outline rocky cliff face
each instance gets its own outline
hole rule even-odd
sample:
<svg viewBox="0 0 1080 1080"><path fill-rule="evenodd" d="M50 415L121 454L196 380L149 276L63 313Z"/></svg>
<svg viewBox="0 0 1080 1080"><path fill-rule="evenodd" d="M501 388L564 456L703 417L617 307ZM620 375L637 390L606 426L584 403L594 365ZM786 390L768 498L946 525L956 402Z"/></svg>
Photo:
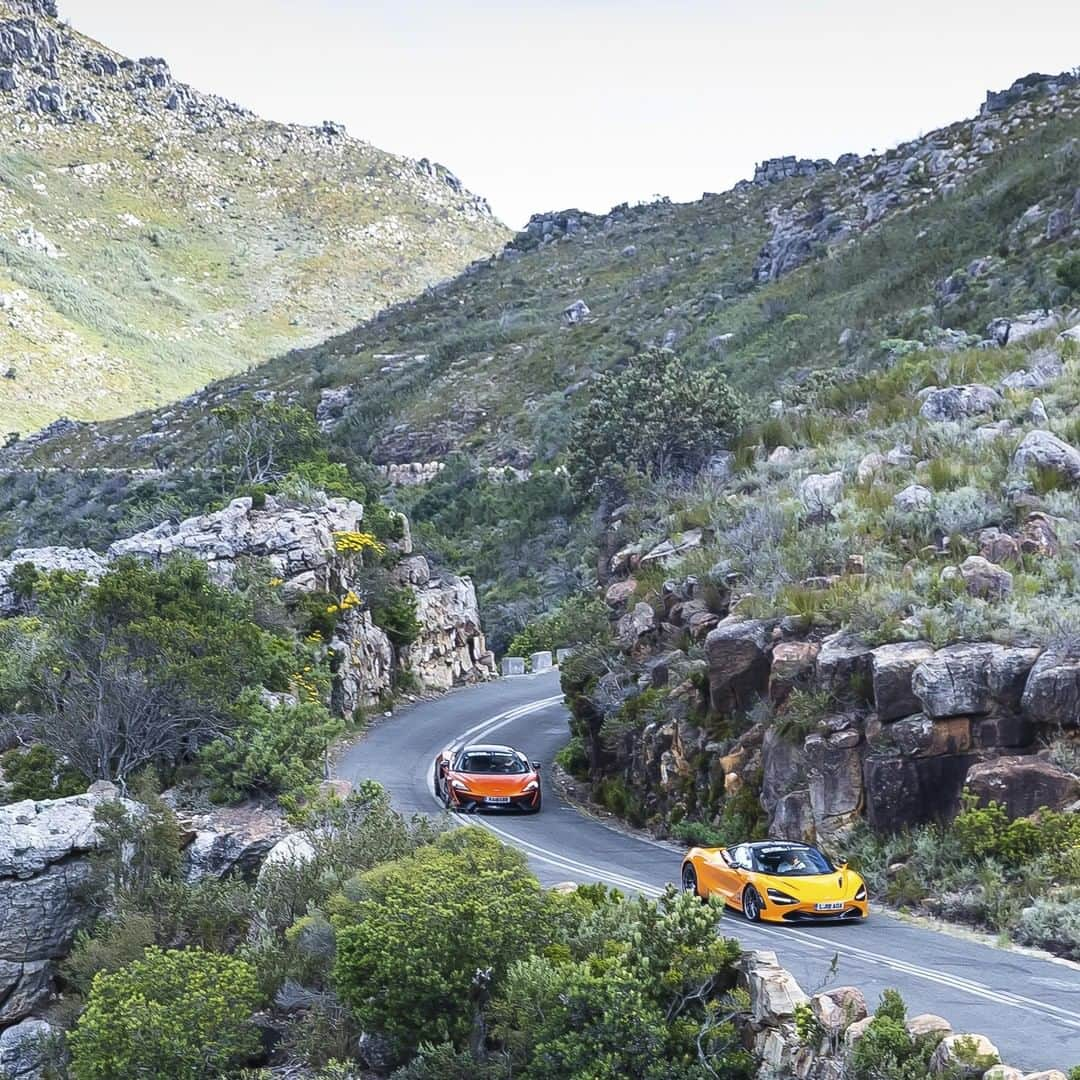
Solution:
<svg viewBox="0 0 1080 1080"><path fill-rule="evenodd" d="M0 158L5 187L0 206L0 247L7 273L0 285L0 342L8 375L0 389L0 428L29 431L65 413L83 419L115 416L181 397L201 384L298 345L311 345L392 303L412 295L498 247L506 236L483 200L469 193L449 170L434 163L393 157L353 138L332 121L310 128L270 123L220 96L200 91L177 80L162 57L127 58L60 22L50 0L3 0L0 5ZM158 324L164 302L169 317Z"/></svg>
<svg viewBox="0 0 1080 1080"><path fill-rule="evenodd" d="M12 585L17 566L28 562L41 570L63 569L97 579L112 560L130 555L158 563L181 553L207 562L217 582L227 586L240 566L259 559L281 583L282 595L289 601L318 590L344 596L355 588L363 592L355 578L363 567L358 559L339 551L334 536L361 531L365 509L358 503L336 498L309 509L290 508L269 497L257 509L250 498L236 499L223 510L174 524L168 521L146 532L113 543L104 556L87 549L49 548L19 550L0 564L0 616L18 613L19 599ZM407 527L397 547L402 558L393 571L399 583L414 593L420 630L418 639L398 655L365 606L353 606L342 612L336 633L326 646L337 655L334 705L343 715L374 703L391 688L395 663L412 673L424 689L437 690L494 676L494 659L486 648L473 583L458 577L433 578L425 558L413 554Z"/></svg>
<svg viewBox="0 0 1080 1080"><path fill-rule="evenodd" d="M104 796L87 795L38 803L27 801L0 807L0 906L5 914L0 923L0 1029L23 1019L49 994L56 963L67 955L78 930L86 926L91 914L81 893L91 873L88 857L100 843L93 813Z"/></svg>

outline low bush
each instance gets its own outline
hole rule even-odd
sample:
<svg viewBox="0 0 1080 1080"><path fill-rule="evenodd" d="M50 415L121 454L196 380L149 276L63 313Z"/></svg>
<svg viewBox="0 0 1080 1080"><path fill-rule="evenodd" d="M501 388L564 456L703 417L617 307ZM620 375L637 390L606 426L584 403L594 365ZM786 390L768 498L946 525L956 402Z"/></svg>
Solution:
<svg viewBox="0 0 1080 1080"><path fill-rule="evenodd" d="M93 980L86 1006L69 1038L73 1080L127 1080L134 1076L167 1076L175 1080L209 1080L227 1073L250 1058L260 1046L258 1036L249 1019L260 1002L253 968L242 960L196 949L169 951L151 948L139 959L114 972L98 974Z"/></svg>

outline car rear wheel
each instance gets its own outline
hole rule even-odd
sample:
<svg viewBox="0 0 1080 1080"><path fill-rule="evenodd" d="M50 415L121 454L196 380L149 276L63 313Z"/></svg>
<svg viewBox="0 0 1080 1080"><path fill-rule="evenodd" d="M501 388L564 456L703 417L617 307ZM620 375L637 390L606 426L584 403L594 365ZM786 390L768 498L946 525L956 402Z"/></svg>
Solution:
<svg viewBox="0 0 1080 1080"><path fill-rule="evenodd" d="M681 878L683 891L699 897L698 882L695 869L692 864L688 863L683 866Z"/></svg>
<svg viewBox="0 0 1080 1080"><path fill-rule="evenodd" d="M745 917L748 921L755 922L760 921L762 909L762 904L761 897L753 886L747 886L744 890L742 897L742 910Z"/></svg>

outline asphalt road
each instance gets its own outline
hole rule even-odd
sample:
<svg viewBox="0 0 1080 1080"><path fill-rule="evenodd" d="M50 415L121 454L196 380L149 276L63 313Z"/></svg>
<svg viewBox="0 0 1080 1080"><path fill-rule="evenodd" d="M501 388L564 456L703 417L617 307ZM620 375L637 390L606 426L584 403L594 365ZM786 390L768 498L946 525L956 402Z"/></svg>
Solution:
<svg viewBox="0 0 1080 1080"><path fill-rule="evenodd" d="M772 949L809 994L831 985L857 984L872 1005L887 986L899 988L912 1014L930 1011L948 1019L956 1031L980 1032L992 1038L1007 1063L1026 1070L1068 1068L1080 1062L1080 965L1041 959L918 926L876 911L865 924L803 927L755 926L732 913L724 931L748 948ZM440 749L464 739L508 743L521 749L534 759L548 764L567 738L567 720L555 672L504 679L415 705L375 725L339 762L338 775L354 781L372 777L386 787L401 812L441 813L431 787L432 764ZM544 809L536 816L485 815L468 817L525 852L542 883L602 881L628 892L656 896L678 876L682 847L633 837L577 812L546 785Z"/></svg>

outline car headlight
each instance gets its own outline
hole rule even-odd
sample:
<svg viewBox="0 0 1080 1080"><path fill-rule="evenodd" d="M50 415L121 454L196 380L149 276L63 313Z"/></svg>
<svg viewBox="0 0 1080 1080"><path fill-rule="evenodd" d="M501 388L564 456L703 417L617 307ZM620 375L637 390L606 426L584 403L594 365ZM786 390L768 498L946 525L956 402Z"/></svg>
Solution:
<svg viewBox="0 0 1080 1080"><path fill-rule="evenodd" d="M538 781L534 780L526 784L523 790L524 793L530 793L536 790L539 785Z"/></svg>
<svg viewBox="0 0 1080 1080"><path fill-rule="evenodd" d="M462 781L455 778L452 782L452 787L456 790L462 792L468 792L468 786Z"/></svg>
<svg viewBox="0 0 1080 1080"><path fill-rule="evenodd" d="M769 900L777 904L789 904L798 903L797 899L775 888L767 888L767 895Z"/></svg>
<svg viewBox="0 0 1080 1080"><path fill-rule="evenodd" d="M854 900L863 901L867 899L867 892L865 884L861 884L855 894Z"/></svg>

